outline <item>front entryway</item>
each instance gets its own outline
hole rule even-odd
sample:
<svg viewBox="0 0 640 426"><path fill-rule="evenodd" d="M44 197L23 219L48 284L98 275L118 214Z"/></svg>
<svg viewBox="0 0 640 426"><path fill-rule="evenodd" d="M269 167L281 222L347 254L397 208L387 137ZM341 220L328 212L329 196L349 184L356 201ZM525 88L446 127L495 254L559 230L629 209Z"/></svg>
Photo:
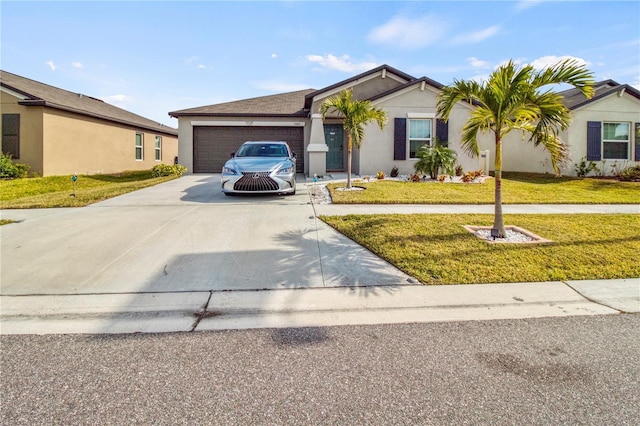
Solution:
<svg viewBox="0 0 640 426"><path fill-rule="evenodd" d="M328 150L326 158L326 167L327 171L345 171L344 160L344 147L343 126L340 124L324 124L325 141L328 147Z"/></svg>

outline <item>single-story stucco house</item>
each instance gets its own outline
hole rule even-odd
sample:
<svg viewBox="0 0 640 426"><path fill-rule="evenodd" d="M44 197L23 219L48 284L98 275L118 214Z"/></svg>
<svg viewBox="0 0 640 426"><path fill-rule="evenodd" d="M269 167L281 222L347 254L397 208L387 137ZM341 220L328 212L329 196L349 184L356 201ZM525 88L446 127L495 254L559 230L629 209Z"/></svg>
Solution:
<svg viewBox="0 0 640 426"><path fill-rule="evenodd" d="M361 175L374 175L378 170L387 173L396 166L401 174L413 174L417 148L437 140L457 152L459 165L465 170L493 170L493 136L485 133L478 138L481 154L477 159L466 155L460 145L461 130L474 106L461 102L453 109L447 122L438 117L436 111L437 97L443 85L426 77L416 78L387 65L383 65L319 90L311 89L169 112L170 116L178 118L179 160L193 173L218 173L232 152L247 140L286 140L298 155L298 171L309 176L319 176L346 170L346 145L340 118L329 116L324 122L318 111L323 100L345 89L352 89L354 98L368 100L388 113L389 123L382 132L375 123L367 126L362 147L353 151L353 173ZM589 152L590 158L595 158L595 140L587 137L587 126L596 121L601 123L599 156L605 159L627 160L630 164L638 160L637 124L640 120L640 96L637 89L608 81L599 83L596 96L588 101L570 90L562 93L576 118L570 129L563 134L575 162L587 154L587 146L593 146ZM522 141L522 135L511 132L504 144L504 171L552 172L547 152ZM626 138L616 135L612 141L610 131L619 124L628 129ZM572 165L563 170L564 174L574 174Z"/></svg>
<svg viewBox="0 0 640 426"><path fill-rule="evenodd" d="M30 172L44 176L74 174L92 174L115 173L131 170L147 170L160 163L173 164L178 152L177 130L86 95L71 92L0 70L2 126L2 152L11 155L16 162L30 165Z"/></svg>

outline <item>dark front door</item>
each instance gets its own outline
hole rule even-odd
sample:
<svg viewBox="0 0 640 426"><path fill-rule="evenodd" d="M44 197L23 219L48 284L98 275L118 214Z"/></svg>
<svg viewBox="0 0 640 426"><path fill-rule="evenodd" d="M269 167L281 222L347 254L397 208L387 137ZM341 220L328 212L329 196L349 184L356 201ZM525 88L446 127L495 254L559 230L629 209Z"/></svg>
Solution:
<svg viewBox="0 0 640 426"><path fill-rule="evenodd" d="M341 124L325 124L324 127L325 137L325 141L328 147L328 150L326 158L326 169L329 171L342 171L345 169L344 164L344 145L343 128Z"/></svg>

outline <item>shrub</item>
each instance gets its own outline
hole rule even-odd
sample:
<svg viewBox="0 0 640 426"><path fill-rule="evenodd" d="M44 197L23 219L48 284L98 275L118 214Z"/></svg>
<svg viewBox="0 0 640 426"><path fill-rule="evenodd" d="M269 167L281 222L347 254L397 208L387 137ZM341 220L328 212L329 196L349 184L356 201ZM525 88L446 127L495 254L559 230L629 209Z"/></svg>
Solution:
<svg viewBox="0 0 640 426"><path fill-rule="evenodd" d="M455 176L459 177L462 176L463 176L464 171L462 165L459 165L455 167Z"/></svg>
<svg viewBox="0 0 640 426"><path fill-rule="evenodd" d="M23 178L27 177L29 169L28 165L20 163L14 163L10 154L6 154L2 153L0 156L0 178Z"/></svg>
<svg viewBox="0 0 640 426"><path fill-rule="evenodd" d="M579 163L575 164L575 172L578 177L586 177L592 170L599 174L600 169L595 162L591 161L587 162L586 158L584 156Z"/></svg>
<svg viewBox="0 0 640 426"><path fill-rule="evenodd" d="M414 173L409 176L408 180L412 182L420 182L421 180L421 179L420 175Z"/></svg>
<svg viewBox="0 0 640 426"><path fill-rule="evenodd" d="M436 141L435 146L429 146L425 145L419 148L417 154L416 154L419 159L414 166L416 172L420 173L429 174L431 178L435 180L441 170L446 174L450 176L454 175L454 166L456 162L456 155L455 151L441 145Z"/></svg>
<svg viewBox="0 0 640 426"><path fill-rule="evenodd" d="M477 170L475 171L470 171L466 173L462 176L462 181L465 183L469 183L474 181L475 179L484 175L484 170Z"/></svg>
<svg viewBox="0 0 640 426"><path fill-rule="evenodd" d="M395 166L391 169L390 176L393 177L397 177L399 174L399 169Z"/></svg>
<svg viewBox="0 0 640 426"><path fill-rule="evenodd" d="M386 176L384 172L382 171L378 171L376 175L376 178L381 180L386 178L384 177Z"/></svg>
<svg viewBox="0 0 640 426"><path fill-rule="evenodd" d="M172 165L164 164L160 164L152 167L152 177L158 177L169 176L174 175L179 177L186 173L187 169L185 166L178 164Z"/></svg>
<svg viewBox="0 0 640 426"><path fill-rule="evenodd" d="M631 166L622 170L618 176L619 180L623 181L640 182L640 166Z"/></svg>

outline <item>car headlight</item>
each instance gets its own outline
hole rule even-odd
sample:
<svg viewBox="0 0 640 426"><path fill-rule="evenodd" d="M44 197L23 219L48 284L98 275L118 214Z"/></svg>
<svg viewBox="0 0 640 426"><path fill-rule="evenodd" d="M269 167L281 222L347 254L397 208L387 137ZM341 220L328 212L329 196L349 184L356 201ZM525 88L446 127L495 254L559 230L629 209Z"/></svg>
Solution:
<svg viewBox="0 0 640 426"><path fill-rule="evenodd" d="M278 170L276 174L290 174L294 172L294 166L291 165L291 166L284 167Z"/></svg>
<svg viewBox="0 0 640 426"><path fill-rule="evenodd" d="M223 167L222 172L223 174L227 174L236 175L237 173L235 169L228 167L224 166L226 167Z"/></svg>

